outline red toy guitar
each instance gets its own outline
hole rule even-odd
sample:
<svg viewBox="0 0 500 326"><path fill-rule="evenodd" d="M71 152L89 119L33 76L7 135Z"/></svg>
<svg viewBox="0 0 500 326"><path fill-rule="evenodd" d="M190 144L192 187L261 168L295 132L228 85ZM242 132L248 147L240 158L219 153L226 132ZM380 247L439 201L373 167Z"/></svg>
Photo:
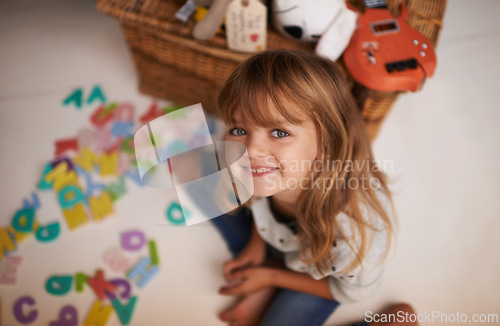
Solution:
<svg viewBox="0 0 500 326"><path fill-rule="evenodd" d="M415 92L420 88L425 79L432 76L436 67L436 56L432 46L426 37L409 26L406 21L410 15L402 3L400 17L393 17L389 11L384 0L364 0L366 12L358 17L357 25L350 42L344 53L344 61L347 68L354 78L368 88L381 91L394 91L407 90Z"/></svg>

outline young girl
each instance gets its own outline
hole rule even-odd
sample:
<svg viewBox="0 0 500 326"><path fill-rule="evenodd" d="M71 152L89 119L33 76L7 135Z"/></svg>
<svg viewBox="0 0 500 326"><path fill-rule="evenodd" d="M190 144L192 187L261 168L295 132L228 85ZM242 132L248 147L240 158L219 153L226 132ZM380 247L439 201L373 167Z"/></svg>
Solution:
<svg viewBox="0 0 500 326"><path fill-rule="evenodd" d="M211 220L223 235L234 257L223 265L223 272L228 284L220 289L220 294L241 296L241 300L233 307L220 314L220 319L235 325L322 325L339 304L363 300L374 294L380 284L383 264L391 245L395 215L386 175L380 170L374 160L369 140L361 115L354 103L342 74L333 62L305 53L281 50L260 52L241 64L228 79L218 97L220 115L226 123L225 140L240 142L247 148L254 185L253 198L236 212L223 215Z"/></svg>

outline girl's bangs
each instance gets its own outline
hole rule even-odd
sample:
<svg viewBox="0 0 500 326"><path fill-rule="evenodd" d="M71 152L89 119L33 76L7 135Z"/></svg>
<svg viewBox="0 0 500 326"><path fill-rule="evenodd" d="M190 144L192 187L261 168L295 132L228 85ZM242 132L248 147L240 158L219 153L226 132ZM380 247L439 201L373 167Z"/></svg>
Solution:
<svg viewBox="0 0 500 326"><path fill-rule="evenodd" d="M305 119L300 119L304 114L300 104L297 100L297 89L294 91L289 79L274 73L272 67L267 72L262 66L259 67L251 66L241 70L230 78L220 93L218 101L221 118L227 123L236 124L235 115L239 113L244 123L267 127L274 127L272 110L276 110L287 120L291 123L296 124L302 123Z"/></svg>

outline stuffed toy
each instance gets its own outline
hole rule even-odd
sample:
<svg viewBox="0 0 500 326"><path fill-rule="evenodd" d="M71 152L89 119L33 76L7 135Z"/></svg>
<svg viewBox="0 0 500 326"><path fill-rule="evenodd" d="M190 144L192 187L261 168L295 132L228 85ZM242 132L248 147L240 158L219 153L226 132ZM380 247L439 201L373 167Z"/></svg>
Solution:
<svg viewBox="0 0 500 326"><path fill-rule="evenodd" d="M273 0L272 9L273 24L278 31L285 36L294 39L306 42L318 42L315 50L317 54L335 61L339 58L349 43L351 36L354 31L356 26L357 14L353 11L347 8L345 2L341 0Z"/></svg>

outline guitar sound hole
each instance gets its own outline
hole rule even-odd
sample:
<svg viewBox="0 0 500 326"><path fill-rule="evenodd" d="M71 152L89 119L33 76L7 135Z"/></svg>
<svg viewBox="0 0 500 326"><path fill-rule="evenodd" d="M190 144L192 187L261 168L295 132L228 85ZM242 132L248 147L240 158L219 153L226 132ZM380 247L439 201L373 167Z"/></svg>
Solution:
<svg viewBox="0 0 500 326"><path fill-rule="evenodd" d="M418 65L417 59L413 58L408 60L397 61L388 63L387 62L385 66L388 73L392 73L395 71L403 71L409 69L416 69Z"/></svg>

